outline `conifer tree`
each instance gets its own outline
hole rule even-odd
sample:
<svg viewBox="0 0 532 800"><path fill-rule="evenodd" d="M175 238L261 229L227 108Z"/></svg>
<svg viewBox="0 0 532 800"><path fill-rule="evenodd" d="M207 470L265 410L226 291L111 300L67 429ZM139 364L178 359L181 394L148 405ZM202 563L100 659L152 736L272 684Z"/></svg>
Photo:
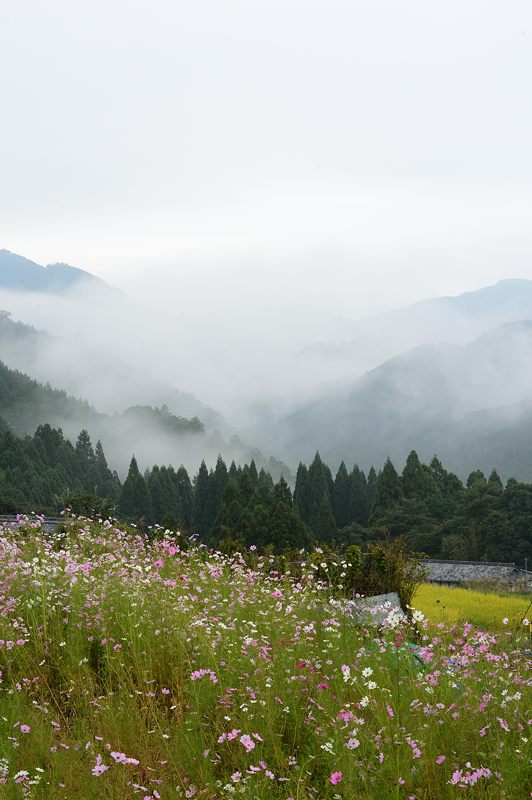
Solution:
<svg viewBox="0 0 532 800"><path fill-rule="evenodd" d="M491 486L501 490L503 489L503 485L500 477L498 473L494 467L489 477L488 482Z"/></svg>
<svg viewBox="0 0 532 800"><path fill-rule="evenodd" d="M271 475L262 468L261 469L258 478L258 487L261 497L269 496L272 491L274 487L274 483Z"/></svg>
<svg viewBox="0 0 532 800"><path fill-rule="evenodd" d="M211 545L216 546L223 540L235 540L242 538L241 525L244 507L241 501L239 485L238 481L233 479L229 479L224 490L222 501L214 524L211 530L209 541Z"/></svg>
<svg viewBox="0 0 532 800"><path fill-rule="evenodd" d="M376 485L374 508L373 507L372 519L377 520L383 513L392 509L402 498L402 490L399 476L389 457L387 459L384 466L378 477Z"/></svg>
<svg viewBox="0 0 532 800"><path fill-rule="evenodd" d="M349 522L354 522L365 527L368 523L369 517L369 496L368 484L364 472L355 464L350 475Z"/></svg>
<svg viewBox="0 0 532 800"><path fill-rule="evenodd" d="M216 500L218 507L222 500L225 487L229 479L227 467L222 457L219 455L217 459L216 466L214 471L216 491Z"/></svg>
<svg viewBox="0 0 532 800"><path fill-rule="evenodd" d="M299 510L302 519L308 523L309 519L310 506L309 497L309 490L308 469L301 461L298 466L294 494L294 501Z"/></svg>
<svg viewBox="0 0 532 800"><path fill-rule="evenodd" d="M191 514L191 529L193 533L197 533L201 538L205 538L208 531L205 521L205 514L208 504L210 487L209 482L209 474L204 460L202 460L198 473L194 480L193 498Z"/></svg>
<svg viewBox="0 0 532 800"><path fill-rule="evenodd" d="M429 500L430 495L436 491L436 486L430 471L425 465L420 462L417 452L413 449L408 456L406 462L402 475L401 483L404 496L408 499L425 500Z"/></svg>
<svg viewBox="0 0 532 800"><path fill-rule="evenodd" d="M152 501L153 513L154 519L160 523L165 519L172 522L172 524L176 523L178 519L178 508L177 495L175 489L175 473L172 467L161 466L163 467L154 466L147 476L146 480Z"/></svg>
<svg viewBox="0 0 532 800"><path fill-rule="evenodd" d="M370 518L373 512L375 502L376 490L377 483L378 477L376 471L373 466L371 466L367 478L367 499L368 519Z"/></svg>
<svg viewBox="0 0 532 800"><path fill-rule="evenodd" d="M89 434L84 428L79 434L76 443L76 451L78 455L89 463L93 463L95 459L95 456Z"/></svg>
<svg viewBox="0 0 532 800"><path fill-rule="evenodd" d="M193 494L192 485L187 471L184 466L180 466L176 473L174 478L177 503L177 513L178 521L185 531L191 530L191 520L193 500Z"/></svg>
<svg viewBox="0 0 532 800"><path fill-rule="evenodd" d="M278 553L287 549L309 548L310 544L310 537L306 528L293 501L291 492L286 480L282 477L273 489L273 505L269 522L269 538Z"/></svg>
<svg viewBox="0 0 532 800"><path fill-rule="evenodd" d="M103 498L108 498L114 501L117 497L120 486L116 474L112 473L108 466L101 441L97 440L94 456L95 474L96 483L95 490L97 495Z"/></svg>
<svg viewBox="0 0 532 800"><path fill-rule="evenodd" d="M334 483L333 492L333 511L337 528L345 528L352 520L350 513L351 511L351 482L344 461L342 461L337 472Z"/></svg>
<svg viewBox="0 0 532 800"><path fill-rule="evenodd" d="M151 498L144 478L139 471L137 462L134 455L131 460L128 475L123 485L119 502L119 508L122 513L131 519L139 521L143 520L148 523L152 521L153 515Z"/></svg>
<svg viewBox="0 0 532 800"><path fill-rule="evenodd" d="M309 509L308 522L311 533L320 541L328 541L335 537L336 527L332 507L332 477L329 469L322 461L320 455L317 453L308 471L309 499Z"/></svg>
<svg viewBox="0 0 532 800"><path fill-rule="evenodd" d="M255 489L258 484L258 474L256 466L254 459L252 459L248 467L248 464L244 468L245 471L247 471L253 485Z"/></svg>
<svg viewBox="0 0 532 800"><path fill-rule="evenodd" d="M229 479L226 465L220 454L217 459L215 470L209 472L208 492L204 516L204 523L207 534L210 531L216 520L217 514L222 502L225 487Z"/></svg>
<svg viewBox="0 0 532 800"><path fill-rule="evenodd" d="M252 478L249 473L249 471L244 469L240 475L238 482L241 501L243 506L249 506L252 502L255 492L255 487L253 483Z"/></svg>

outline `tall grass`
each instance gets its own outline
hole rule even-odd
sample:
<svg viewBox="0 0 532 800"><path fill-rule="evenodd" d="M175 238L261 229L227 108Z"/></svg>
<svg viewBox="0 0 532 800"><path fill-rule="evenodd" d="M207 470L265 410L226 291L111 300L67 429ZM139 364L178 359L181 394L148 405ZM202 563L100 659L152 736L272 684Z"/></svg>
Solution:
<svg viewBox="0 0 532 800"><path fill-rule="evenodd" d="M81 520L70 523L64 534L48 536L37 525L0 533L0 798L67 798L249 798L282 800L392 798L438 800L461 795L482 798L522 798L527 792L526 669L523 636L493 635L468 624L452 627L440 623L435 633L416 613L418 630L391 611L383 628L356 625L340 602L330 600L330 588L316 581L312 568L296 581L271 571L270 559L254 555L227 557L169 534L151 543L112 524Z"/></svg>

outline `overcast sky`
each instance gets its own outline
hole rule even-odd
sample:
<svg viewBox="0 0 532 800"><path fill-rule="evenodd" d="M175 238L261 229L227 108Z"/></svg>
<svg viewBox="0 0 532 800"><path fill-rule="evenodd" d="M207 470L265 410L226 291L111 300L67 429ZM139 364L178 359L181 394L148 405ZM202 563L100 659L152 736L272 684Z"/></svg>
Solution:
<svg viewBox="0 0 532 800"><path fill-rule="evenodd" d="M508 277L532 277L532 4L527 0L93 0L0 0L0 245L42 263L63 260L86 269L136 295L149 296L147 286L173 304L182 285L216 293L218 299L299 302L358 316L437 294L454 294Z"/></svg>

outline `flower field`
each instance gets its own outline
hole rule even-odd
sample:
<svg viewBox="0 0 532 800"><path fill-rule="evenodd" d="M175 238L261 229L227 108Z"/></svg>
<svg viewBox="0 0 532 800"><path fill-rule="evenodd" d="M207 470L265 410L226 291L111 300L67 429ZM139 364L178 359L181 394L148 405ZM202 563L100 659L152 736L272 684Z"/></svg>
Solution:
<svg viewBox="0 0 532 800"><path fill-rule="evenodd" d="M15 531L0 530L0 798L107 798L111 800L162 798L239 798L267 800L361 799L524 798L528 796L530 700L527 685L526 628L494 634L467 623L451 626L437 620L431 625L418 611L410 624L391 610L382 628L356 624L341 602L331 598L310 567L298 579L275 573L273 560L251 553L229 557L162 530L152 543L107 521L72 520L62 533L46 534L36 520Z"/></svg>

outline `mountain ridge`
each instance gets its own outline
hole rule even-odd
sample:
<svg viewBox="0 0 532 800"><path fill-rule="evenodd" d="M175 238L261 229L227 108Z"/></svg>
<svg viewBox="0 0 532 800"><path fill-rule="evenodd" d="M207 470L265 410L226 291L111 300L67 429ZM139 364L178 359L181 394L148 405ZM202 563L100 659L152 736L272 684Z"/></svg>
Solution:
<svg viewBox="0 0 532 800"><path fill-rule="evenodd" d="M416 449L425 460L436 453L463 477L474 468L501 468L502 473L532 480L532 469L524 447L516 448L522 426L522 442L528 441L528 397L532 408L532 379L523 367L532 362L532 321L524 320L503 325L478 337L470 344L438 343L424 344L393 357L355 380L330 389L319 398L277 421L279 436L277 451L293 465L297 459L310 459L316 450L331 464L354 461L365 468L391 457L394 462L403 463L410 450ZM490 456L489 440L483 440L483 464L475 464L464 449L466 444L471 449L478 438L507 428L512 434L514 458L506 452L499 435L497 447ZM524 473L520 468L520 462L527 465Z"/></svg>
<svg viewBox="0 0 532 800"><path fill-rule="evenodd" d="M0 288L16 291L29 292L62 293L83 284L89 284L93 287L112 292L119 292L100 278L87 271L63 262L55 262L44 266L22 256L5 249L0 249Z"/></svg>

